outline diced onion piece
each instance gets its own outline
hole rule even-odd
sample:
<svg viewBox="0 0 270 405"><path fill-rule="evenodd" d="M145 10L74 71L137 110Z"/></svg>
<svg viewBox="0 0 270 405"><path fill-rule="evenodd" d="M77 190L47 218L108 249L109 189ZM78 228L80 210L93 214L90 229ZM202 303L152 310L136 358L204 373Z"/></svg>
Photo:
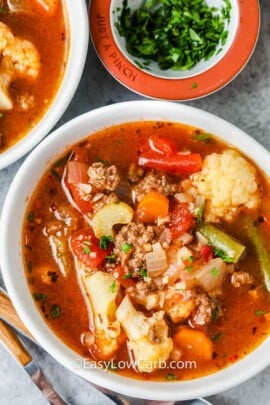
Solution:
<svg viewBox="0 0 270 405"><path fill-rule="evenodd" d="M185 232L185 233L181 235L174 240L174 244L180 244L184 246L189 244L193 239L193 236L189 233Z"/></svg>
<svg viewBox="0 0 270 405"><path fill-rule="evenodd" d="M166 243L168 246L171 242L171 233L169 228L165 228L162 232L159 238L159 242L163 245L163 243Z"/></svg>
<svg viewBox="0 0 270 405"><path fill-rule="evenodd" d="M196 231L195 236L196 234L196 238L198 242L201 246L208 245L208 243L209 243L207 238L202 235L199 231Z"/></svg>
<svg viewBox="0 0 270 405"><path fill-rule="evenodd" d="M37 3L40 4L49 15L53 15L59 2L59 0L36 0Z"/></svg>
<svg viewBox="0 0 270 405"><path fill-rule="evenodd" d="M190 197L189 199L188 196L184 193L176 193L174 196L178 202L183 202L187 203L190 201Z"/></svg>
<svg viewBox="0 0 270 405"><path fill-rule="evenodd" d="M182 261L188 260L192 255L192 251L186 247L184 246L180 248L178 252L178 256L180 257Z"/></svg>
<svg viewBox="0 0 270 405"><path fill-rule="evenodd" d="M69 161L67 164L67 183L70 184L78 184L83 183L87 184L89 179L88 176L87 172L88 168L88 165L84 163L75 161Z"/></svg>
<svg viewBox="0 0 270 405"><path fill-rule="evenodd" d="M220 258L216 258L211 260L207 263L198 269L194 274L196 280L196 284L200 286L206 291L210 291L218 287L222 284L227 273L226 265L224 261Z"/></svg>
<svg viewBox="0 0 270 405"><path fill-rule="evenodd" d="M145 257L146 261L146 265L147 271L150 277L154 277L158 276L164 272L167 268L168 266L167 257L165 251L161 248L157 250L146 254Z"/></svg>
<svg viewBox="0 0 270 405"><path fill-rule="evenodd" d="M153 252L157 252L158 251L163 250L161 245L158 241L157 243L152 244L152 248Z"/></svg>

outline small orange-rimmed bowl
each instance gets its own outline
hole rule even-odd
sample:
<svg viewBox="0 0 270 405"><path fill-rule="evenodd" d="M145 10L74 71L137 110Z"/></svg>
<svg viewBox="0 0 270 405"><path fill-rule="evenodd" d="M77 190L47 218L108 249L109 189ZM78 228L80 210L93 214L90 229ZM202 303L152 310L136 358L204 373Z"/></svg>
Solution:
<svg viewBox="0 0 270 405"><path fill-rule="evenodd" d="M116 23L123 4L122 0L103 1L91 0L89 13L90 21L90 31L93 44L101 61L114 78L126 87L139 94L153 98L180 101L200 98L215 92L225 86L237 76L245 66L252 54L257 41L260 24L260 12L258 0L249 0L248 2L240 0L230 0L232 8L230 21L226 28L229 33L227 40L220 53L214 55L207 61L202 61L189 70L177 72L171 70L161 71L156 64L152 63L149 70L143 69L142 64L137 64L138 58L134 58L126 51L124 38L119 35L116 27ZM221 7L221 0L206 0L208 5ZM131 1L130 6L132 10L140 6L141 1L136 1L136 6Z"/></svg>

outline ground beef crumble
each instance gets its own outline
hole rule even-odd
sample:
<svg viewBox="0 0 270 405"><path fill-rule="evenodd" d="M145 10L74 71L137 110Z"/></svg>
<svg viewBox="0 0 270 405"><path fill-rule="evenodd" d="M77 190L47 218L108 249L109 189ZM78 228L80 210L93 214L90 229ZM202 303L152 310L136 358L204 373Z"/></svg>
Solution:
<svg viewBox="0 0 270 405"><path fill-rule="evenodd" d="M145 176L137 185L133 186L133 190L135 194L137 199L140 200L143 196L151 191L159 192L165 195L172 195L178 191L178 184L172 184L169 180L167 176L163 174L159 174L152 172L148 172Z"/></svg>
<svg viewBox="0 0 270 405"><path fill-rule="evenodd" d="M120 182L120 176L117 169L115 165L107 166L101 162L96 162L91 165L88 170L89 182L94 187L98 190L103 190L111 191L115 190Z"/></svg>
<svg viewBox="0 0 270 405"><path fill-rule="evenodd" d="M116 236L114 242L115 244L114 253L125 267L134 272L139 272L145 265L145 255L151 248L151 244L157 241L158 234L157 227L136 222L131 222L121 228L119 232ZM127 253L123 252L122 248L123 244L130 244L132 249Z"/></svg>

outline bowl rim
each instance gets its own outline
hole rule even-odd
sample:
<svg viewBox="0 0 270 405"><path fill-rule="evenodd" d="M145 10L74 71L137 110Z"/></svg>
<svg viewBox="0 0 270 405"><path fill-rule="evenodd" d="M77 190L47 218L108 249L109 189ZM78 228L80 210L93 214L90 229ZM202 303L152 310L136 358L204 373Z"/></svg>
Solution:
<svg viewBox="0 0 270 405"><path fill-rule="evenodd" d="M130 90L138 94L152 99L176 101L185 101L203 98L216 92L227 85L243 70L253 54L258 39L260 28L260 5L259 0L250 0L248 3L238 0L239 18L238 28L233 42L228 51L220 61L211 68L204 72L192 77L171 80L152 76L141 70L135 66L126 58L118 47L114 40L110 23L110 2L101 2L97 0L92 0L89 7L90 29L90 35L92 43L101 62L110 74L121 84Z"/></svg>
<svg viewBox="0 0 270 405"><path fill-rule="evenodd" d="M67 65L62 77L57 91L53 98L49 107L35 126L24 136L17 142L9 148L0 154L0 170L10 165L30 151L34 147L46 136L47 136L54 126L63 115L71 101L79 84L82 75L86 60L89 41L89 27L87 9L85 0L76 0L76 4L71 0L62 0L66 21L70 34L70 43L67 52Z"/></svg>
<svg viewBox="0 0 270 405"><path fill-rule="evenodd" d="M243 382L265 368L270 364L270 336L246 357L234 364L222 370L208 376L189 381L167 382L150 382L137 380L119 376L115 373L107 373L98 369L84 369L80 367L82 358L66 346L51 330L44 321L33 300L27 285L25 274L21 270L22 266L21 237L22 221L26 211L28 196L33 191L44 172L56 158L59 153L64 153L65 149L100 129L121 123L143 120L167 120L185 123L202 128L215 134L229 144L240 149L245 144L245 154L253 160L266 174L270 175L269 157L270 153L255 140L240 129L226 121L214 115L199 109L182 104L160 101L141 100L118 103L96 109L81 115L65 124L53 132L53 136L49 136L38 145L26 159L17 173L8 192L4 205L1 217L2 231L0 235L0 260L4 281L15 307L23 322L43 348L65 367L87 380L95 384L131 397L169 401L182 400L211 395L223 391Z"/></svg>

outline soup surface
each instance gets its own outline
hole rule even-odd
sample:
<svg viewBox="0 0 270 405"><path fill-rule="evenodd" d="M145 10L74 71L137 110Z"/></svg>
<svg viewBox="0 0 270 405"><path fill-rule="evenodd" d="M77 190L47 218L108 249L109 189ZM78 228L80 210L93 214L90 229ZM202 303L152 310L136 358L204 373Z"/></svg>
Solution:
<svg viewBox="0 0 270 405"><path fill-rule="evenodd" d="M58 89L62 79L66 64L69 41L69 33L62 0L23 0L19 1L11 0L7 3L0 1L0 118L0 153L6 150L28 133L39 121L49 107Z"/></svg>
<svg viewBox="0 0 270 405"><path fill-rule="evenodd" d="M23 231L23 240L26 274L33 297L50 328L71 348L86 358L118 373L141 379L162 380L191 379L214 372L238 360L255 348L268 334L270 325L269 260L266 248L270 237L269 182L256 166L237 151L202 130L189 126L166 122L135 122L109 128L93 135L84 142L74 147L45 173L29 203Z"/></svg>

